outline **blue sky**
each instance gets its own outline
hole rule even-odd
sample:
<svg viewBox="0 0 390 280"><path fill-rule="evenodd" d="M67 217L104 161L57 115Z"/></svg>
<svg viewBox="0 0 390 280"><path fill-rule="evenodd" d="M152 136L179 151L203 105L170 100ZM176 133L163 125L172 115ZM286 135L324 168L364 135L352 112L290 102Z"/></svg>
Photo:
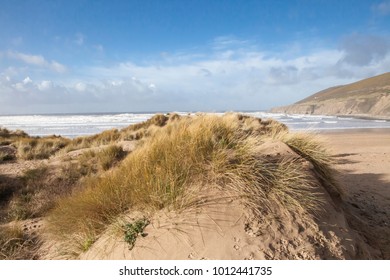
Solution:
<svg viewBox="0 0 390 280"><path fill-rule="evenodd" d="M325 88L354 81L389 71L390 67L390 1L336 1L332 0L292 1L264 0L228 1L204 0L183 1L122 1L118 0L104 1L73 0L61 1L25 1L0 0L0 114L99 112L130 111L172 111L261 110L294 102Z"/></svg>

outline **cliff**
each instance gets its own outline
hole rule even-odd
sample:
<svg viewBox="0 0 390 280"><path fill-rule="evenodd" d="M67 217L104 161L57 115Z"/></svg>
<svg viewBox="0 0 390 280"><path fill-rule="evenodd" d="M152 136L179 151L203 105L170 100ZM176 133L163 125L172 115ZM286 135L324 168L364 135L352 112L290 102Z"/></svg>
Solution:
<svg viewBox="0 0 390 280"><path fill-rule="evenodd" d="M339 115L350 115L362 117L386 119L390 119L390 72L346 85L333 87L324 90L314 94L294 104L287 106L274 108L270 111L276 113L301 114Z"/></svg>

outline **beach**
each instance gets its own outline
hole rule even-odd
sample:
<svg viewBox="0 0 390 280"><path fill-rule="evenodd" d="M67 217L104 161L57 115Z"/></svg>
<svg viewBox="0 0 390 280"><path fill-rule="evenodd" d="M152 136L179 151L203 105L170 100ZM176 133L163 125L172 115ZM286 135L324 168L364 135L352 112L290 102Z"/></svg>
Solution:
<svg viewBox="0 0 390 280"><path fill-rule="evenodd" d="M358 130L343 130L322 132L326 145L333 155L336 162L336 167L339 172L338 178L345 192L345 207L351 213L349 222L365 236L370 244L381 249L384 259L390 259L390 165L390 129L360 129Z"/></svg>
<svg viewBox="0 0 390 280"><path fill-rule="evenodd" d="M390 129L325 129L316 132L289 130L284 124L237 114L216 115L182 116L174 115L157 115L145 122L120 130L109 130L97 135L73 140L56 137L30 138L25 134L3 130L4 143L9 140L13 145L4 145L2 149L11 155L0 164L0 179L3 201L1 211L4 245L15 233L23 241L2 254L10 259L192 259L390 259L390 232L389 228L390 174ZM96 225L85 222L97 211L102 212L92 220ZM15 227L21 229L13 233L5 230ZM172 201L167 194L175 193ZM153 189L143 188L152 183ZM68 235L58 235L66 230Z"/></svg>

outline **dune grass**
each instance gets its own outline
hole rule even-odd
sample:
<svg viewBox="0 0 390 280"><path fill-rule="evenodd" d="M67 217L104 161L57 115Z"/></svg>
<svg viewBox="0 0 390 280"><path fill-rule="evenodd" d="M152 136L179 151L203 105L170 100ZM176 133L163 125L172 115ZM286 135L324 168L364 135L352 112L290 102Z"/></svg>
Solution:
<svg viewBox="0 0 390 280"><path fill-rule="evenodd" d="M0 260L18 260L37 259L37 250L39 246L39 241L36 237L25 234L19 226L13 225L15 226L0 227Z"/></svg>
<svg viewBox="0 0 390 280"><path fill-rule="evenodd" d="M79 156L77 160L80 171L84 176L94 174L100 171L106 171L121 161L126 155L126 153L121 146L113 145L109 145L109 146L95 150L91 149L86 151Z"/></svg>
<svg viewBox="0 0 390 280"><path fill-rule="evenodd" d="M17 158L20 159L25 160L46 159L53 155L70 144L72 140L59 136L55 136L55 135L43 137L36 137L30 136L25 132L20 130L12 131L4 128L0 128L0 146L11 146L17 149Z"/></svg>
<svg viewBox="0 0 390 280"><path fill-rule="evenodd" d="M80 252L106 228L128 209L145 211L149 213L165 208L180 210L195 206L200 200L199 191L205 186L225 191L227 197L237 197L256 215L264 219L270 211L271 205L276 203L288 211L294 212L298 210L313 213L320 208L322 200L313 190L319 182L303 166L302 161L309 160L318 174L331 177L330 164L325 151L313 139L293 134L289 134L285 126L274 121L266 121L234 114L227 114L223 116L203 115L192 117L182 117L166 124L167 120L162 121L165 125L148 138L115 169L101 177L92 178L86 181L82 190L65 199L61 199L49 217L49 230L58 240L72 246L72 252ZM271 139L284 142L299 154L302 158L269 158L259 151L258 146Z"/></svg>
<svg viewBox="0 0 390 280"><path fill-rule="evenodd" d="M111 145L107 147L96 153L96 157L98 161L100 168L105 171L109 169L118 162L123 159L126 154L123 150L121 146Z"/></svg>
<svg viewBox="0 0 390 280"><path fill-rule="evenodd" d="M100 133L90 136L77 137L77 138L71 140L64 150L66 152L85 148L96 147L104 145L115 145L119 141L123 140L128 141L135 140L139 140L151 134L150 130L153 130L152 127L161 127L166 125L169 120L174 120L179 117L177 114L164 115L162 114L157 114L146 121L128 126L120 130L116 129L112 129L104 131Z"/></svg>
<svg viewBox="0 0 390 280"><path fill-rule="evenodd" d="M47 137L43 138L24 138L14 143L18 150L18 157L22 159L28 160L39 159L46 159L60 150L69 144L70 140L65 138L59 137Z"/></svg>
<svg viewBox="0 0 390 280"><path fill-rule="evenodd" d="M317 178L322 184L334 200L335 199L340 199L343 194L343 190L340 186L335 176L337 172L333 167L335 163L333 159L322 143L318 135L311 133L281 133L275 136L285 143L294 151L312 164Z"/></svg>
<svg viewBox="0 0 390 280"><path fill-rule="evenodd" d="M112 129L90 136L78 137L74 139L70 139L59 136L33 137L21 130L11 131L5 128L0 128L0 145L11 145L17 149L17 159L28 160L47 159L61 151L65 154L71 151L87 148L109 145L115 145L119 141L139 140L147 136L151 135L155 128L165 126L170 120L174 120L179 117L177 114L158 114L144 122L131 125L122 129ZM0 163L9 160L9 156L0 150ZM108 169L110 164L104 168Z"/></svg>
<svg viewBox="0 0 390 280"><path fill-rule="evenodd" d="M14 141L23 138L25 138L30 137L25 132L20 130L12 131L9 130L5 128L1 128L0 126L0 145L8 145L12 143Z"/></svg>

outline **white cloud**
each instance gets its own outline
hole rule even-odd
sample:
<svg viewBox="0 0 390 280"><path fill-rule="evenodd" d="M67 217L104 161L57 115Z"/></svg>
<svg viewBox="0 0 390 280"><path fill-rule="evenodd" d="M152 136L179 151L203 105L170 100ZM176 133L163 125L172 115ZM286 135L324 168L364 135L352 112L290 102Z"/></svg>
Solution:
<svg viewBox="0 0 390 280"><path fill-rule="evenodd" d="M9 51L8 53L8 57L22 61L28 64L30 64L40 66L44 66L48 63L47 62L41 55L33 55L21 53L19 52Z"/></svg>
<svg viewBox="0 0 390 280"><path fill-rule="evenodd" d="M249 45L249 41L237 39L236 37L232 36L221 36L214 39L211 44L213 49L219 51L233 48L235 49L238 47L244 47Z"/></svg>
<svg viewBox="0 0 390 280"><path fill-rule="evenodd" d="M67 70L66 66L65 66L61 64L56 61L52 60L50 64L49 65L50 68L56 72L61 73L63 73L67 71Z"/></svg>
<svg viewBox="0 0 390 280"><path fill-rule="evenodd" d="M53 82L51 81L43 80L45 81L40 82L37 86L39 90L44 91L49 90L53 88Z"/></svg>
<svg viewBox="0 0 390 280"><path fill-rule="evenodd" d="M22 92L26 92L31 89L35 87L35 85L31 79L30 77L26 77L20 82L15 83L10 85L19 91Z"/></svg>
<svg viewBox="0 0 390 280"><path fill-rule="evenodd" d="M37 66L49 69L59 73L63 73L67 70L66 66L63 65L53 60L49 62L41 55L32 55L14 51L10 51L7 53L7 57L13 59L18 60L30 65Z"/></svg>
<svg viewBox="0 0 390 280"><path fill-rule="evenodd" d="M23 84L28 84L32 83L32 79L31 81L30 77L26 77L23 81Z"/></svg>
<svg viewBox="0 0 390 280"><path fill-rule="evenodd" d="M74 87L77 91L82 92L84 92L85 91L87 87L86 84L82 83L83 82L79 82L77 83L76 83Z"/></svg>

